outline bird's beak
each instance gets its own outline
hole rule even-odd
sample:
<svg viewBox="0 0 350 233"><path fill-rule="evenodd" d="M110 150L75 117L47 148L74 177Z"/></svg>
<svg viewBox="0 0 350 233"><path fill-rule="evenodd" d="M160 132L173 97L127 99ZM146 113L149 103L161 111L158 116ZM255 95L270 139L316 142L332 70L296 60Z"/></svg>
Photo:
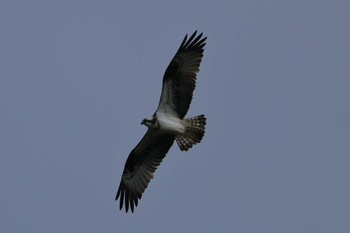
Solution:
<svg viewBox="0 0 350 233"><path fill-rule="evenodd" d="M141 123L141 125L145 125L145 119L143 119Z"/></svg>

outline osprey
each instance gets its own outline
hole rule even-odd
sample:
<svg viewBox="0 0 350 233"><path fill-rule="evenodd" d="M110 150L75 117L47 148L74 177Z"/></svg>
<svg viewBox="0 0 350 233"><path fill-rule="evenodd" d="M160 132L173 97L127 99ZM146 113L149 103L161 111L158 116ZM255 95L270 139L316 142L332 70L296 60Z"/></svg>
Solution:
<svg viewBox="0 0 350 233"><path fill-rule="evenodd" d="M205 132L206 119L204 115L188 118L184 118L189 108L196 83L196 74L198 73L200 64L203 54L206 38L202 38L202 33L196 37L196 30L189 39L185 36L178 50L165 71L161 95L158 107L152 117L143 119L141 123L148 127L146 134L130 153L126 161L120 184L116 196L116 202L120 196L120 211L125 204L125 211L128 212L129 208L133 211L152 178L155 171L169 150L175 139L181 151L186 151L194 145L201 141Z"/></svg>

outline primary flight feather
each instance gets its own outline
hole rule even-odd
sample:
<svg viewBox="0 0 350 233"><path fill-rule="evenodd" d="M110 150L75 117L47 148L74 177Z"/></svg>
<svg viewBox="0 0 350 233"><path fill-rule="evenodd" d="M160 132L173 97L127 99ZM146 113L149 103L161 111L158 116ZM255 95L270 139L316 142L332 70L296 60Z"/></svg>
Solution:
<svg viewBox="0 0 350 233"><path fill-rule="evenodd" d="M202 59L205 45L206 37L202 38L202 33L196 37L197 31L195 31L189 39L186 34L178 50L165 71L161 95L158 107L155 113L150 118L146 118L140 123L147 126L148 130L142 139L130 153L126 161L120 184L117 192L116 199L120 198L119 206L121 210L124 205L127 213L129 209L133 212L153 176L155 171L160 164L175 140L181 151L186 151L194 145L201 141L205 132L206 119L204 115L188 118L184 118L189 108L196 84L196 75L199 71L200 63Z"/></svg>

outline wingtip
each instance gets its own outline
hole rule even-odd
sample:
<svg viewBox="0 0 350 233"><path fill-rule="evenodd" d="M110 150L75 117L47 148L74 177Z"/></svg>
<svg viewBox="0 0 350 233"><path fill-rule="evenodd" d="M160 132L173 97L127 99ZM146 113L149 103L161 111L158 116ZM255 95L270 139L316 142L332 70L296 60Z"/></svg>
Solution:
<svg viewBox="0 0 350 233"><path fill-rule="evenodd" d="M187 33L179 47L178 52L182 49L186 49L187 47L192 46L196 44L201 45L199 44L203 44L200 46L204 47L203 43L207 38L208 37L202 38L203 34L203 32L196 36L198 31L199 30L195 30L193 34L189 37Z"/></svg>
<svg viewBox="0 0 350 233"><path fill-rule="evenodd" d="M120 212L125 206L125 212L128 213L129 209L130 209L133 214L135 208L138 204L138 200L136 196L135 198L129 196L127 191L125 192L123 185L124 184L121 184L118 189L115 200L116 202L120 197L119 204L119 208Z"/></svg>
<svg viewBox="0 0 350 233"><path fill-rule="evenodd" d="M194 37L197 33L198 31L196 29L192 35Z"/></svg>

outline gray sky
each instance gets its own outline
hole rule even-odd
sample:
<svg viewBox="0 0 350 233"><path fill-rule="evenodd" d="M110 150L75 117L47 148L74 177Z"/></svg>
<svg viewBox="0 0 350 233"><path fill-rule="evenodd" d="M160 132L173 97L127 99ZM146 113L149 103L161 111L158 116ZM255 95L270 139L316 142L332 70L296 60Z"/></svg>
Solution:
<svg viewBox="0 0 350 233"><path fill-rule="evenodd" d="M344 1L181 1L19 1L1 0L0 5L0 215L0 232L18 233L57 232L229 232L309 233L350 232L350 168L350 58L349 3ZM203 141L185 154L174 145L157 171L134 214L119 211L114 199L126 158L147 129L139 124L143 118L152 115L156 108L160 95L162 75L186 33L192 34L196 29L209 36L194 97L188 116L205 113L208 119L207 131Z"/></svg>

